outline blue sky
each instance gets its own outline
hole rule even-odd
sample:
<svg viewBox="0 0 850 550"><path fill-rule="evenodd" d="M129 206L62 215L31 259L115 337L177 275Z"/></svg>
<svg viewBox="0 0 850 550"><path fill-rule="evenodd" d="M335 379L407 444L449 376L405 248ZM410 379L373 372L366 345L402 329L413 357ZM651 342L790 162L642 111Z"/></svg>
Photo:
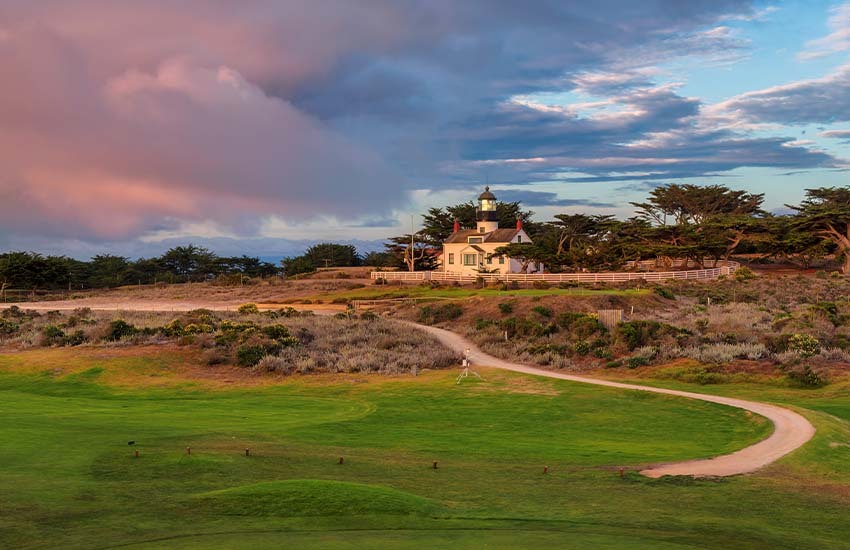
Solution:
<svg viewBox="0 0 850 550"><path fill-rule="evenodd" d="M630 201L641 200L653 186L668 183L721 184L764 194L770 210L800 201L806 187L850 184L850 2L662 1L601 0L596 2L468 0L279 1L251 0L242 3L156 0L142 6L98 0L81 0L59 6L11 0L0 7L0 126L0 249L32 249L81 257L104 250L133 256L154 254L178 242L206 243L222 253L290 254L317 240L355 241L366 250L387 236L405 233L425 209L472 199L487 182L501 199L521 200L543 220L563 211L631 215Z"/></svg>

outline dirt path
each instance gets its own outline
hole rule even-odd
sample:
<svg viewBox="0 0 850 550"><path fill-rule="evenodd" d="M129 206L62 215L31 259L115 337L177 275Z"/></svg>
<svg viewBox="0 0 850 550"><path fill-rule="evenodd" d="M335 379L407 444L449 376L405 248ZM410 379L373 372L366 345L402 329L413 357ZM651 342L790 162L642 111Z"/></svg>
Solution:
<svg viewBox="0 0 850 550"><path fill-rule="evenodd" d="M768 438L734 453L713 458L655 465L640 472L644 475L655 478L667 475L688 475L700 477L715 476L728 476L749 473L768 465L802 446L814 436L815 429L809 421L799 414L783 407L740 399L623 383L587 377L564 374L509 362L484 353L470 341L455 333L434 327L408 323L435 336L446 346L461 353L467 350L470 363L528 374L616 388L645 391L689 398L740 408L767 417L774 425L774 431Z"/></svg>
<svg viewBox="0 0 850 550"><path fill-rule="evenodd" d="M185 312L197 309L206 309L214 311L235 311L247 301L243 300L212 301L203 299L191 300L114 299L97 297L76 300L8 303L0 303L0 309L16 306L22 309L28 309L38 311L71 311L78 308L87 307L94 311L131 311L154 312ZM310 310L318 314L327 312L334 313L346 310L345 304L268 304L260 302L255 302L260 310L273 310L290 307L300 310Z"/></svg>

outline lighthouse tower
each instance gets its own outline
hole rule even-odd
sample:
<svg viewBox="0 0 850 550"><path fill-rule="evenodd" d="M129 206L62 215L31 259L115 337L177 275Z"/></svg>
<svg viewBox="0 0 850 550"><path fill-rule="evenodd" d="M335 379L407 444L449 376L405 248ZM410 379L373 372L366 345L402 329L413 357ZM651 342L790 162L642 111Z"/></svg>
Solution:
<svg viewBox="0 0 850 550"><path fill-rule="evenodd" d="M478 197L477 222L477 229L478 233L489 233L498 229L498 216L496 210L496 204L497 200L495 195L491 192L488 185L482 194Z"/></svg>

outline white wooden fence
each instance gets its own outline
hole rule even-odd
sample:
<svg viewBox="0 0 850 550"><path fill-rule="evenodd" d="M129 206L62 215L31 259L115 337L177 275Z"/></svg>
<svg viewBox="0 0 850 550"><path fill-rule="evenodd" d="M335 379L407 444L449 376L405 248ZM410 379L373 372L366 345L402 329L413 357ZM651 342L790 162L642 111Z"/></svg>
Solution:
<svg viewBox="0 0 850 550"><path fill-rule="evenodd" d="M675 279L700 280L714 279L722 275L729 275L741 266L736 261L717 262L721 265L707 269L667 271L644 271L618 272L526 274L518 273L496 274L467 274L455 272L431 271L389 271L371 272L371 278L398 281L412 281L473 282L480 278L488 282L507 282L532 283L536 281L544 281L548 283L573 282L585 283L604 282L622 282L635 280L656 281ZM651 265L655 265L655 261L650 261ZM640 262L642 266L648 262Z"/></svg>

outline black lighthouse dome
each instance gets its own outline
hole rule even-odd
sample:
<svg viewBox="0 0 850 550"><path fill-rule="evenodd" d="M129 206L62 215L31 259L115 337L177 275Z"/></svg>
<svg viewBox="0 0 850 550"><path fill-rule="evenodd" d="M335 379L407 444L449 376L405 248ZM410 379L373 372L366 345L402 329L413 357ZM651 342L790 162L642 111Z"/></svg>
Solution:
<svg viewBox="0 0 850 550"><path fill-rule="evenodd" d="M479 201L484 200L489 200L496 201L496 197L491 191L490 193L490 188L489 186L485 186L485 190L478 198Z"/></svg>
<svg viewBox="0 0 850 550"><path fill-rule="evenodd" d="M497 207L496 208L497 201L496 197L490 190L489 186L487 186L482 194L478 198L477 220L480 222L498 222Z"/></svg>

